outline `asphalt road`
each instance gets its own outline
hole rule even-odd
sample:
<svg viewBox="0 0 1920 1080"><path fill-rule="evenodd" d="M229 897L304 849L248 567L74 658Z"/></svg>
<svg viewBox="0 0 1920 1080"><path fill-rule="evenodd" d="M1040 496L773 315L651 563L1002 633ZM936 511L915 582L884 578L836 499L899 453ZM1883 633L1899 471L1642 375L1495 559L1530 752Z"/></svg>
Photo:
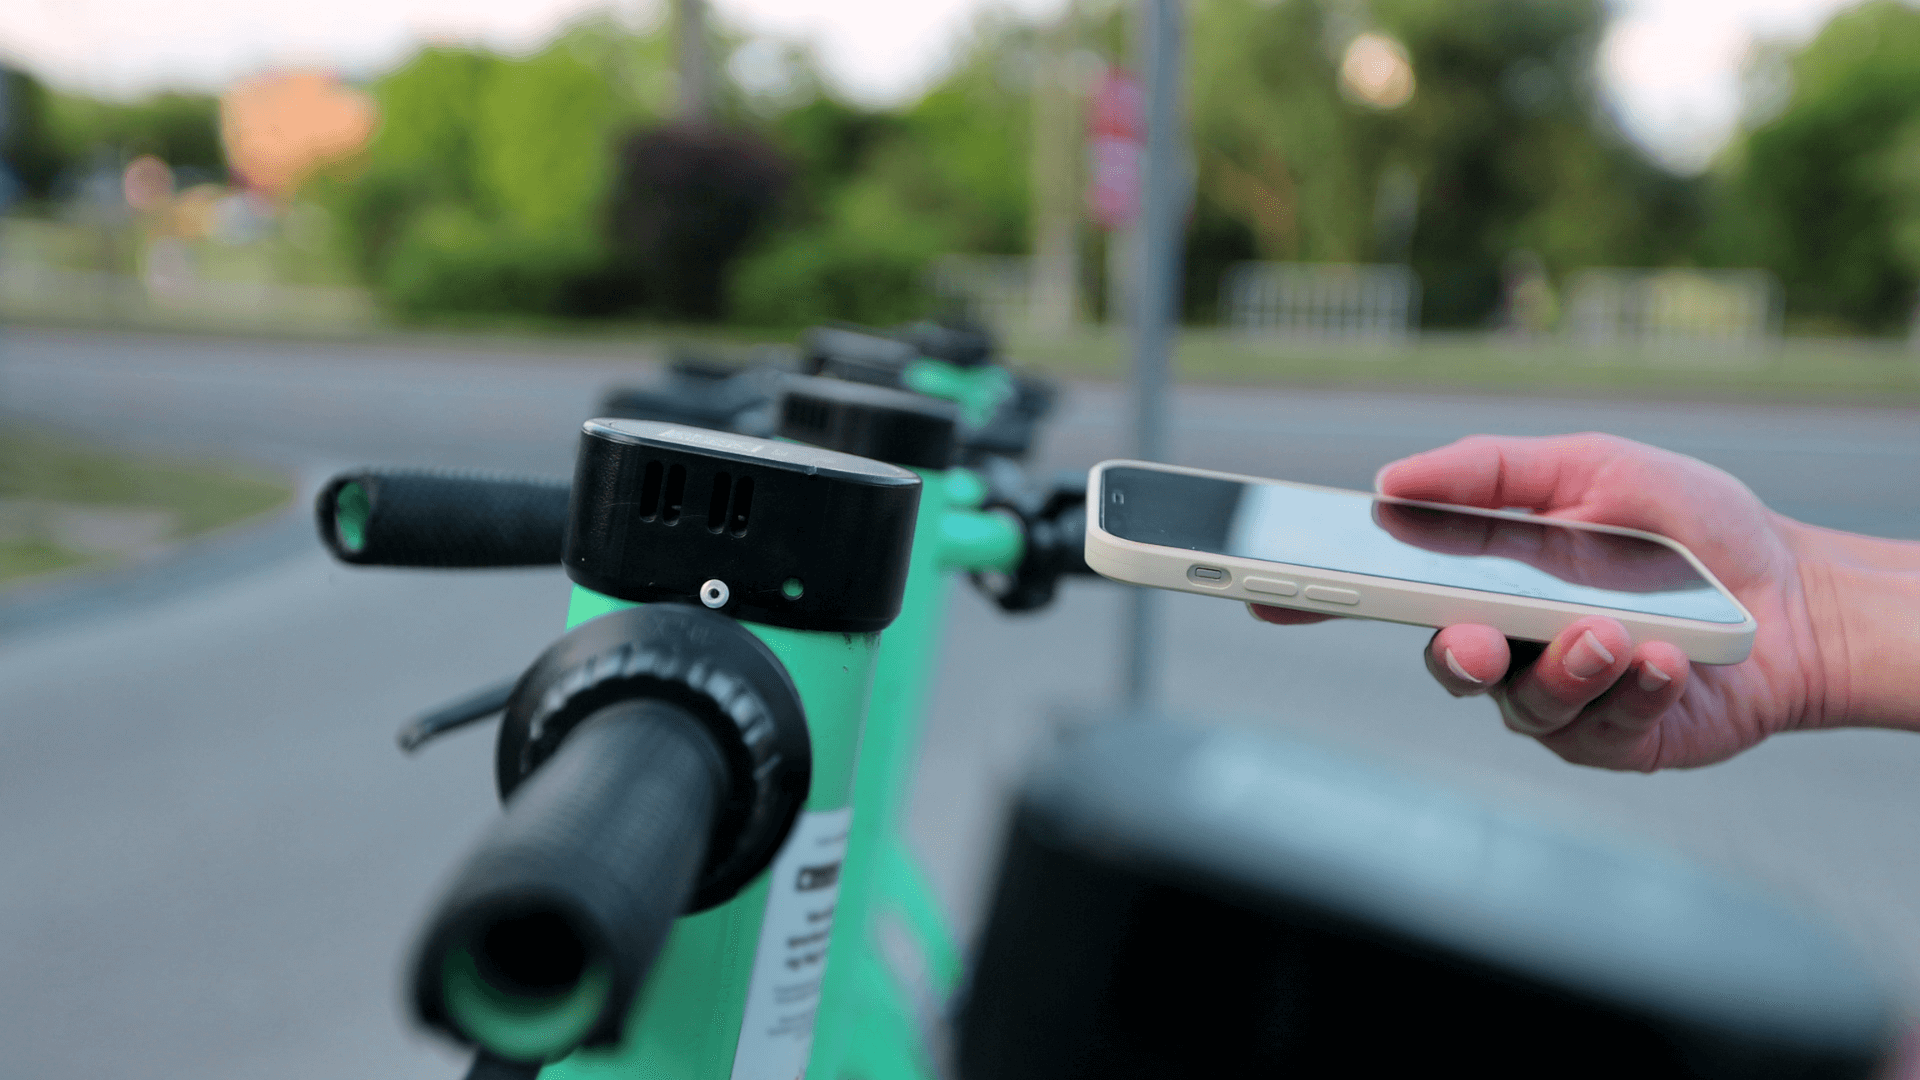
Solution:
<svg viewBox="0 0 1920 1080"><path fill-rule="evenodd" d="M0 596L0 1076L298 1078L459 1076L459 1059L405 1027L396 972L432 885L494 812L485 734L465 733L405 759L391 741L400 718L522 667L560 628L566 584L557 571L442 573L344 570L325 561L298 513L136 572ZM1575 769L1501 728L1485 702L1453 702L1429 683L1418 660L1425 631L1363 622L1271 628L1216 600L1168 595L1165 677L1171 704L1194 720L1264 727L1335 745L1538 815L1678 849L1768 884L1855 936L1896 978L1920 987L1919 738L1870 730L1784 737L1716 768L1647 777ZM447 465L564 475L577 428L601 385L646 374L645 360L593 345L526 352L487 344L351 347L9 330L0 336L0 412L140 449L247 457L289 470L308 490L332 468L363 463ZM1186 389L1174 406L1177 461L1360 487L1384 461L1471 432L1613 431L1698 455L1735 472L1779 510L1833 527L1920 537L1920 416L1911 411L1714 406L1361 393ZM1045 613L1010 617L957 588L914 802L911 827L958 921L972 926L1006 789L1060 727L1096 718L1116 693L1120 589L1081 581ZM1124 401L1114 387L1074 387L1039 456L1044 467L1080 467L1124 450Z"/></svg>

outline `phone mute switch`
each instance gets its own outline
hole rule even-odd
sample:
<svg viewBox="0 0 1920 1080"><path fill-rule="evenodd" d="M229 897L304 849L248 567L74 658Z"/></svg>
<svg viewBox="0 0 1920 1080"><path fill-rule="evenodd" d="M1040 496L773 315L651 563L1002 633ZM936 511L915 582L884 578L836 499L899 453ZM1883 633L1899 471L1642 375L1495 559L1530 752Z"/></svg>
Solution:
<svg viewBox="0 0 1920 1080"><path fill-rule="evenodd" d="M1187 577L1197 584L1220 588L1226 587L1231 582L1231 576L1227 571L1221 568L1201 565L1194 565L1189 568Z"/></svg>
<svg viewBox="0 0 1920 1080"><path fill-rule="evenodd" d="M1356 590L1315 585L1306 587L1303 595L1308 599L1329 603L1348 605L1359 605L1361 597Z"/></svg>
<svg viewBox="0 0 1920 1080"><path fill-rule="evenodd" d="M1299 586L1294 582L1281 579L1257 576L1249 576L1243 579L1242 583L1246 591L1279 596L1295 596L1299 591Z"/></svg>

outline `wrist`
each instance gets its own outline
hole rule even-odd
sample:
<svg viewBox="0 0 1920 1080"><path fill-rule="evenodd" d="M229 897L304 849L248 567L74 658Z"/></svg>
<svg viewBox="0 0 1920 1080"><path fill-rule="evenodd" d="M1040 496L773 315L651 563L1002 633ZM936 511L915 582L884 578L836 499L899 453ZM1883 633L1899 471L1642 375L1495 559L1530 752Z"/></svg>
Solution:
<svg viewBox="0 0 1920 1080"><path fill-rule="evenodd" d="M1862 559L1846 544L1852 537L1802 527L1796 545L1810 633L1817 651L1821 700L1816 703L1822 726L1872 726L1920 730L1920 559L1902 566L1905 560Z"/></svg>

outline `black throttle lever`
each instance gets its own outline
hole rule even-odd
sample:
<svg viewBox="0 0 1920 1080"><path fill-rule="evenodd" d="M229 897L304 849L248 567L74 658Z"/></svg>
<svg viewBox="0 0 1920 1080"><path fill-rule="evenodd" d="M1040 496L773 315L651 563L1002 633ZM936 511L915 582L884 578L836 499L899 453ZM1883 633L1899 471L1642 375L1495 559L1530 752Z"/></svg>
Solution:
<svg viewBox="0 0 1920 1080"><path fill-rule="evenodd" d="M995 459L984 468L989 490L982 509L1008 512L1019 519L1025 540L1025 552L1019 565L1010 575L971 574L973 582L1005 611L1031 611L1048 605L1053 599L1062 575L1094 575L1084 559L1086 479L1085 472L1062 472L1046 488L1028 484L1020 470L1010 461Z"/></svg>

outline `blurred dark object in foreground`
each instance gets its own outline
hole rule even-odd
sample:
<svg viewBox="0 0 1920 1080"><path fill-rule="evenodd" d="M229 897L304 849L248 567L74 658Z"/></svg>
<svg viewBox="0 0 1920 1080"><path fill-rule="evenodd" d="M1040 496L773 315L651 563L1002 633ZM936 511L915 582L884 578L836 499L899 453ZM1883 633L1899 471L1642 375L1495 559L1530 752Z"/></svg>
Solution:
<svg viewBox="0 0 1920 1080"><path fill-rule="evenodd" d="M1607 846L1497 812L1316 749L1239 732L1131 722L1093 730L1029 781L1016 810L958 1040L960 1074L970 1080L1162 1080L1262 1075L1418 1075L1458 1066L1479 1077L1872 1077L1891 1050L1893 1013L1876 979L1840 944L1763 897L1665 857Z"/></svg>
<svg viewBox="0 0 1920 1080"><path fill-rule="evenodd" d="M992 336L980 327L923 322L890 331L847 325L816 326L804 332L797 363L783 349L768 347L741 355L681 347L674 351L663 380L648 386L611 388L602 396L597 416L658 420L765 437L773 434L782 375L792 371L947 397L927 390L927 382L951 388L949 400L960 400L977 387L985 390L995 376L1008 389L969 418L968 405L982 402L962 400L961 464L976 464L990 457L1025 458L1037 436L1039 423L1052 411L1059 391L1050 380L1000 369Z"/></svg>

